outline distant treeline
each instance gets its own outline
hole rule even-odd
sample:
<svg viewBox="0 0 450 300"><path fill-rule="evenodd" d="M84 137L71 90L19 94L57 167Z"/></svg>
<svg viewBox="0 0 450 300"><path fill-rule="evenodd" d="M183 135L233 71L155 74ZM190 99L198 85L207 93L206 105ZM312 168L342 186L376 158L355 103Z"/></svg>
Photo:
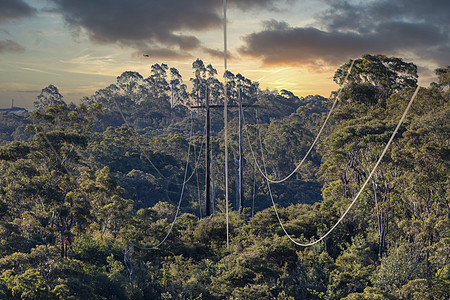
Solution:
<svg viewBox="0 0 450 300"><path fill-rule="evenodd" d="M48 85L37 97L34 111L21 114L0 113L0 298L11 299L417 299L448 299L450 295L450 235L449 227L450 171L450 67L437 69L438 82L421 88L391 147L353 209L331 235L313 247L301 248L288 239L279 224L271 203L267 182L259 172L250 149L272 179L282 178L290 173L307 152L336 96L340 96L324 132L303 166L286 182L269 186L287 233L300 242L313 241L331 229L366 179L393 131L417 85L417 67L398 58L379 55L365 55L354 61L348 80L344 80L351 61L337 69L334 79L343 89L332 93L330 100L320 96L298 97L286 90L278 91L261 90L257 84L240 74L225 73L226 87L215 69L198 59L194 63L190 91L177 70L164 64L153 64L148 79L130 70L119 76L117 82L82 100L80 105L67 104L55 85ZM243 147L244 211L238 211L236 182L238 142L238 108L229 108L229 223L230 245L227 249L225 203L223 109L212 109L212 132L213 216L205 217L204 180L204 109L190 109L204 103L207 93L212 104L223 104L225 87L230 104L246 103ZM186 175L193 175L184 186L181 210L166 241L158 249L147 250L163 240L171 227L182 190L188 152L190 161Z"/></svg>

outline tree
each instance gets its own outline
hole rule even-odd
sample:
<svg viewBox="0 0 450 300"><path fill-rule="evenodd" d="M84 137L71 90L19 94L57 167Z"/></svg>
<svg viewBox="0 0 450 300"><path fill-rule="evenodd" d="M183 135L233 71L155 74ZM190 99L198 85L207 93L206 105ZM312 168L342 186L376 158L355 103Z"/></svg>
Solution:
<svg viewBox="0 0 450 300"><path fill-rule="evenodd" d="M40 95L37 96L38 101L34 101L34 105L37 109L41 109L43 108L54 104L59 105L66 105L62 98L63 98L58 89L58 88L53 85L50 84L50 85L43 89L41 91Z"/></svg>
<svg viewBox="0 0 450 300"><path fill-rule="evenodd" d="M175 104L179 103L184 104L185 100L187 99L188 95L186 91L187 88L185 84L183 84L182 76L181 75L177 69L172 67L170 70L171 77L170 81L171 91L171 107L173 108Z"/></svg>
<svg viewBox="0 0 450 300"><path fill-rule="evenodd" d="M194 77L189 80L193 83L193 86L191 92L191 96L194 100L194 101L198 103L202 103L202 100L205 95L206 87L205 82L206 84L206 78L207 70L204 63L201 59L197 59L197 60L193 62L192 67L194 73Z"/></svg>
<svg viewBox="0 0 450 300"><path fill-rule="evenodd" d="M341 95L341 101L347 101L360 102L368 104L386 101L392 94L408 87L415 87L417 83L417 66L412 63L403 62L402 58L390 57L390 58L383 55L373 55L365 54L359 59L355 60L351 72L348 77L349 86L345 87ZM337 69L334 76L333 80L340 85L344 84L344 80L352 62L350 61Z"/></svg>
<svg viewBox="0 0 450 300"><path fill-rule="evenodd" d="M76 109L63 105L51 105L30 114L33 121L32 127L37 133L30 142L31 151L27 157L31 162L35 170L32 177L45 188L38 188L38 194L26 198L34 199L31 205L36 205L34 209L42 213L49 218L48 223L49 227L54 228L59 236L59 243L61 247L61 257L67 256L67 250L71 243L75 228L82 231L90 216L90 205L89 200L77 181L81 152L88 145L88 137L92 129L92 118L90 114L94 112L82 104Z"/></svg>
<svg viewBox="0 0 450 300"><path fill-rule="evenodd" d="M24 273L15 275L11 270L6 271L2 273L1 277L6 283L7 288L11 291L12 296L15 298L24 299L42 299L50 297L49 288L45 281L43 277L38 270L34 269L27 269Z"/></svg>
<svg viewBox="0 0 450 300"><path fill-rule="evenodd" d="M0 113L0 145L5 144L11 142L15 140L26 140L33 135L29 132L25 131L26 125L30 123L28 113L19 115L7 113Z"/></svg>
<svg viewBox="0 0 450 300"><path fill-rule="evenodd" d="M448 87L450 84L450 66L445 67L447 68L439 68L435 70L436 75L438 75L439 79L438 85L442 87Z"/></svg>
<svg viewBox="0 0 450 300"><path fill-rule="evenodd" d="M116 86L113 85L108 88L112 94L107 96L113 97L117 94L127 99L129 99L135 103L139 103L143 101L144 95L150 90L148 83L144 79L138 72L126 71L121 74L117 79ZM123 105L127 103L119 103Z"/></svg>
<svg viewBox="0 0 450 300"><path fill-rule="evenodd" d="M111 233L114 237L118 235L120 229L130 216L130 213L133 207L133 201L124 199L124 189L117 185L116 181L112 177L107 167L104 168L95 172L95 173L91 170L85 170L83 180L79 183L85 189L85 193L90 199L90 203L92 214L99 227L102 236L107 232Z"/></svg>
<svg viewBox="0 0 450 300"><path fill-rule="evenodd" d="M167 78L167 74L168 66L165 64L155 64L151 66L151 74L147 80L150 82L151 89L155 99L167 98L167 92L170 91L170 86L166 78Z"/></svg>
<svg viewBox="0 0 450 300"><path fill-rule="evenodd" d="M213 141L217 194L217 205L213 216L201 219L192 213L198 211L197 184L187 182L175 222L187 149L196 146L187 171L189 176L195 164L201 174L204 170L196 155L202 144L203 117L200 113L192 119L194 132L189 136L190 121L181 105L171 109L168 91L154 92L165 85L167 67L154 65L152 82L133 72L124 74L117 83L101 91L80 105L49 105L33 112L27 128L35 133L30 139L3 144L0 151L0 298L49 299L141 299L166 298L205 299L227 298L252 299L448 299L450 279L449 257L450 141L450 102L446 67L438 70L439 82L420 90L407 116L369 183L345 218L324 240L308 248L296 246L285 234L285 230L296 242L311 242L324 235L342 215L377 161L413 92L413 84L394 91L383 79L375 58L365 57L356 66L362 68L364 59L368 60L367 79L362 74L343 89L344 101L339 103L318 144L296 177L271 188L278 214L272 209L266 180L252 168L244 169L245 183L256 188L246 196L254 195L256 212L231 210L226 217L222 175L222 114L217 112ZM259 163L264 150L269 176L286 175L302 157L319 127L330 101L319 96L297 97L289 91L261 91L255 83L241 75L228 72L228 91L231 96L267 107L258 116L258 126L248 124L250 140ZM217 80L217 70L197 59L192 83L199 83L193 93L202 98L207 87L213 101L222 102L224 86ZM101 132L93 132L93 125L103 104L104 119L111 119L111 124L123 118L115 106L116 99L131 127L95 127ZM171 71L172 92L182 84L178 71ZM231 109L230 131L237 128L237 110ZM386 100L379 102L382 89L393 91ZM237 147L237 134L230 133L230 148ZM245 118L256 123L256 116L247 109ZM9 133L19 120L5 121ZM265 149L259 148L259 128ZM159 174L145 156L149 158L163 175ZM164 243L151 250L140 248L157 246L164 239ZM227 218L230 244L227 248ZM139 144L133 139L140 136Z"/></svg>
<svg viewBox="0 0 450 300"><path fill-rule="evenodd" d="M211 64L207 65L206 70L208 77L206 81L208 89L208 91L210 99L210 103L222 103L223 101L223 84L215 77L217 74L217 70L216 70Z"/></svg>

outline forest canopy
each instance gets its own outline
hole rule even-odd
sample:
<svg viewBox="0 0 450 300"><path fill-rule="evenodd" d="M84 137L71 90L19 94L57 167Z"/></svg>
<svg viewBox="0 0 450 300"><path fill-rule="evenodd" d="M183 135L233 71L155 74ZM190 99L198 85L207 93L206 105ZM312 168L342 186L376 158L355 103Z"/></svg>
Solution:
<svg viewBox="0 0 450 300"><path fill-rule="evenodd" d="M421 88L391 146L352 210L326 239L311 247L300 247L291 242L280 225L272 205L271 194L285 229L296 242L311 242L320 237L335 224L369 175L417 87L417 66L400 58L367 54L338 68L333 79L342 87L328 98L317 95L298 97L289 91L262 90L257 83L240 74L226 73L226 87L214 67L198 59L192 63L192 77L186 82L177 70L163 63L153 65L147 78L136 72L128 71L121 74L115 83L82 100L80 105L68 104L56 86L50 84L36 97L35 110L19 115L0 113L0 298L11 299L440 299L450 299L450 234L449 227L450 171L450 66L437 69L438 81ZM229 199L228 215L225 201L223 108L211 110L211 164L212 215L207 217L205 207L205 100L218 107L224 103L225 88L229 107L228 149ZM308 151L335 99L337 103L319 141L295 176L280 184L268 184L258 170L255 159L271 179L283 178L291 172ZM239 199L239 158L242 162L243 199ZM242 153L239 157L239 125L243 122ZM241 101L246 106L240 121L238 105ZM227 247L227 226L230 240Z"/></svg>

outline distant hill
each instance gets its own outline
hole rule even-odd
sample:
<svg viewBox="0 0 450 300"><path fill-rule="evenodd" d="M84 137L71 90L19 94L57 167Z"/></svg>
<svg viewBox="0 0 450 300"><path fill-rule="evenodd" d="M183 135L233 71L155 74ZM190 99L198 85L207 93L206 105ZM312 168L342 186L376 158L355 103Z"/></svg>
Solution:
<svg viewBox="0 0 450 300"><path fill-rule="evenodd" d="M13 108L0 109L0 145L2 145L16 140L18 141L27 139L33 134L25 132L25 128L27 124L31 123L29 119L29 114L27 110L23 108L15 107L11 107Z"/></svg>
<svg viewBox="0 0 450 300"><path fill-rule="evenodd" d="M16 107L12 107L10 108L0 108L0 113L4 113L21 114L26 112L28 111L24 108Z"/></svg>

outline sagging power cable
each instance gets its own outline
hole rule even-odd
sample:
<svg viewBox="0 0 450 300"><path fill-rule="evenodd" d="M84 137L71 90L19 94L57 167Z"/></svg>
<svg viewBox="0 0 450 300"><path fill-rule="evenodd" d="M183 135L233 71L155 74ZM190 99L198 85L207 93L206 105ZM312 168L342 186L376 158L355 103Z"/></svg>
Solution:
<svg viewBox="0 0 450 300"><path fill-rule="evenodd" d="M178 202L177 209L172 222L170 226L169 230L166 235L156 246L150 247L143 247L130 242L131 245L139 249L144 250L153 250L157 248L163 244L166 241L170 234L173 228L179 213L183 197L186 184L188 180L186 180L187 178L188 169L190 156L190 147L191 143L189 142L188 150L187 155L184 178L181 190L180 197ZM189 141L191 141L193 128L193 119L191 116L191 128L189 137ZM192 178L192 175L188 178ZM194 168L194 172L192 174L194 174L195 170Z"/></svg>
<svg viewBox="0 0 450 300"><path fill-rule="evenodd" d="M337 95L334 100L331 108L326 117L326 118L314 140L304 157L292 172L284 178L279 180L274 180L268 177L266 169L264 173L256 159L256 157L249 141L251 152L258 170L261 174L268 182L278 184L276 183L281 183L285 181L294 175L300 168L314 147L323 131L336 105L339 98L340 98L341 92L343 88L340 88ZM343 87L347 81L353 67L355 61L353 59L345 77ZM243 115L243 120L245 125L245 119ZM247 131L247 136L249 140L249 138Z"/></svg>
<svg viewBox="0 0 450 300"><path fill-rule="evenodd" d="M347 214L358 199L368 182L372 180L374 174L377 168L387 151L397 133L407 114L420 88L418 85L406 108L395 129L390 138L383 151L366 180L353 200L339 219L328 232L327 232L318 239L312 242L308 243L301 243L294 240L289 234L286 230L279 216L273 197L270 186L270 182L266 178L270 196L278 220L286 236L295 244L299 246L305 247L312 246L318 243L327 237L341 222ZM263 164L265 169L265 163L264 156L262 153ZM262 147L261 135L259 133L260 145Z"/></svg>
<svg viewBox="0 0 450 300"><path fill-rule="evenodd" d="M129 123L125 117L122 110L119 105L116 98L112 97L117 108L120 114L126 125L130 130L136 143L141 151L141 152L150 164L162 178L167 179L156 166L147 154L143 148L133 127L131 127Z"/></svg>

